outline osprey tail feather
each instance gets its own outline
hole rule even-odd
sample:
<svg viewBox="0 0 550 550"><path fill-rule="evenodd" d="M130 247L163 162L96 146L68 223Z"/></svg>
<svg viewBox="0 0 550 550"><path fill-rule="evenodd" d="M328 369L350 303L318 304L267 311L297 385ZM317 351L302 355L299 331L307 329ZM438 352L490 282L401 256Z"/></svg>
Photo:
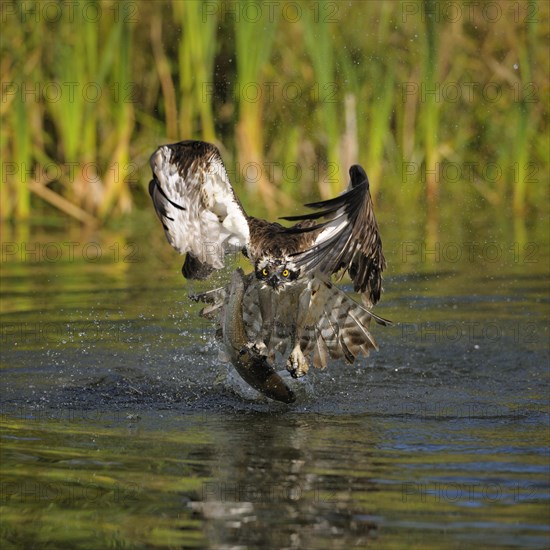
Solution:
<svg viewBox="0 0 550 550"><path fill-rule="evenodd" d="M312 298L311 311L315 312L321 306L322 311L318 318L316 324L306 323L300 338L300 345L303 355L313 354L313 363L315 367L322 368L326 366L328 356L335 359L343 358L349 363L353 363L356 357L361 353L367 357L371 349L379 350L377 344L369 329L372 318L379 324L388 325L392 323L374 314L345 294L342 290L328 282L323 281L319 283L319 288L314 292Z"/></svg>

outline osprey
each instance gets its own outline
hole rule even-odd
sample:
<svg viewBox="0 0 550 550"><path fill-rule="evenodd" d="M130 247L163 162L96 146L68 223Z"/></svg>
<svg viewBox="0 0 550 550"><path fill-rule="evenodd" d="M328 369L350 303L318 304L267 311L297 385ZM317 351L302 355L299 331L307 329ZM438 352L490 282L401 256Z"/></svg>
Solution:
<svg viewBox="0 0 550 550"><path fill-rule="evenodd" d="M306 355L313 353L314 366L324 367L328 356L343 357L350 363L361 350L366 355L376 344L368 329L371 318L384 325L390 323L367 310L379 300L382 287L382 272L386 266L381 240L370 195L367 175L360 165L350 167L350 183L345 193L333 199L307 204L313 213L281 218L298 223L290 227L251 216L245 212L232 187L218 149L207 142L189 140L159 147L150 158L153 177L149 185L149 191L169 243L181 254L186 254L182 272L188 279L205 279L216 269L223 268L226 254L240 250L254 266L254 280L249 281L243 300L243 318L252 342L264 354L272 357L278 351L284 354L289 343L291 350L286 366L294 377L302 376L308 369ZM354 290L362 295L363 307L329 282L333 273L343 276L347 271L354 284ZM209 311L217 310L226 298L222 288L212 293L216 298Z"/></svg>

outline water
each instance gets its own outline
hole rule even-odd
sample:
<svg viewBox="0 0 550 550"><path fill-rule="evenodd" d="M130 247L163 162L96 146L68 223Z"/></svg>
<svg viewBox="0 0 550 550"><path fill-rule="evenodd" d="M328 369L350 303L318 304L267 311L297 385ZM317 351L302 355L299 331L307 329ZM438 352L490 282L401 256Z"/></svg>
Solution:
<svg viewBox="0 0 550 550"><path fill-rule="evenodd" d="M186 294L208 286L186 284L178 275L179 259L162 239L161 228L149 221L142 228L84 235L74 228L62 232L31 229L26 237L3 232L2 265L2 373L1 518L2 548L115 547L170 548L345 548L378 545L387 548L545 548L549 546L548 389L548 242L539 240L517 242L500 234L502 256L494 262L489 248L464 261L454 261L450 247L438 258L414 249L389 234L385 241L390 266L378 314L398 322L393 328L373 327L380 351L352 366L333 361L326 371L311 372L297 385L298 401L290 406L262 399L218 360L213 325L197 317L198 305L190 303ZM526 245L537 242L535 253Z"/></svg>

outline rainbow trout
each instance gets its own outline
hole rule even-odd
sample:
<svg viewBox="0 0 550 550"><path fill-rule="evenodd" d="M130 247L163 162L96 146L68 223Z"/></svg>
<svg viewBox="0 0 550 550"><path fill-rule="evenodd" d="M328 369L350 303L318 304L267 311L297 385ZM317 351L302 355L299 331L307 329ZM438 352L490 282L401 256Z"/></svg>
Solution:
<svg viewBox="0 0 550 550"><path fill-rule="evenodd" d="M222 339L226 352L235 368L244 381L268 398L286 403L292 403L296 400L293 391L288 387L269 362L266 356L261 354L251 346L244 326L242 304L245 291L245 278L242 270L237 268L233 275L226 301L221 323L222 327Z"/></svg>

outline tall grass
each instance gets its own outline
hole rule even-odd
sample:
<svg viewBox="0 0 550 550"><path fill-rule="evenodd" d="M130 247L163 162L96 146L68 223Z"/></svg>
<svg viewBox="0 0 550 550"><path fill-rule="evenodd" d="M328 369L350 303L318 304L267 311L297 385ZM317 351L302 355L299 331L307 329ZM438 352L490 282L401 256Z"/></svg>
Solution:
<svg viewBox="0 0 550 550"><path fill-rule="evenodd" d="M437 200L438 186L436 175L436 168L439 162L439 106L438 97L435 91L440 83L437 70L438 60L438 31L435 15L425 17L426 26L425 30L426 46L423 66L423 77L422 82L425 86L426 92L422 108L422 114L424 130L424 154L426 170L426 191L428 202L432 204ZM424 9L427 14L434 14L437 4L436 0L424 0Z"/></svg>
<svg viewBox="0 0 550 550"><path fill-rule="evenodd" d="M217 30L219 2L208 2L208 13L203 2L183 2L179 0L173 0L172 5L176 21L181 25L182 31L178 47L178 68L180 85L179 92L179 135L186 136L198 136L207 141L215 141L216 137L211 98L213 94L214 76L213 64L217 45L216 35Z"/></svg>
<svg viewBox="0 0 550 550"><path fill-rule="evenodd" d="M342 169L346 172L350 164L360 162L367 168L370 184L371 194L376 203L382 184L382 175L388 156L387 150L395 143L391 129L394 118L394 111L398 102L396 77L397 69L391 56L386 56L382 45L386 44L393 24L391 18L393 10L390 3L381 5L377 15L377 28L371 40L353 55L345 48L337 48L337 65L342 73L346 92L353 97L357 130L356 142L351 146L350 138L342 141L339 162L343 164ZM341 32L337 39L340 44L345 41L345 32ZM341 176L347 177L347 172ZM346 109L346 116L350 115Z"/></svg>
<svg viewBox="0 0 550 550"><path fill-rule="evenodd" d="M266 205L287 195L294 200L341 191L351 162L362 162L369 173L374 199L395 203L411 220L419 207L435 216L443 203L453 206L461 216L464 199L483 197L488 207L524 217L543 208L549 192L545 183L548 172L548 60L544 45L548 39L549 3L530 0L513 11L504 0L492 4L502 9L499 21L489 21L478 6L473 20L444 21L441 3L430 0L411 2L319 2L291 3L259 4L253 0L235 3L164 0L155 3L101 0L77 4L57 21L27 15L41 3L12 3L2 33L0 151L2 158L0 215L5 218L23 219L49 210L46 203L83 222L109 220L146 200L146 158L160 141L199 138L220 143L237 186L242 179L251 196L263 198ZM291 82L303 92L299 101L291 102L280 91ZM447 100L440 90L454 82L463 92L456 101ZM452 164L463 171L460 181L446 181L442 168ZM497 101L488 101L480 91L489 82L503 93ZM85 4L101 8L102 16L98 21L86 16ZM498 178L487 177L487 165L496 163L503 174ZM290 179L288 166L300 164L299 179ZM463 83L476 82L471 98ZM38 90L35 95L21 94L23 86ZM414 167L414 174L404 174L404 166ZM425 15L440 9L440 18ZM404 18L405 9L416 13ZM57 85L62 93L53 98Z"/></svg>
<svg viewBox="0 0 550 550"><path fill-rule="evenodd" d="M529 165L529 148L532 134L536 126L533 122L531 104L526 97L518 97L518 101L515 107L515 115L517 131L516 145L517 149L517 169L514 182L513 203L513 210L518 215L525 215L527 184L531 176L533 165ZM536 34L537 20L529 21L525 34L527 38L519 44L519 65L521 69L521 85L522 91L530 88L533 76L532 66L536 45ZM536 6L536 2L530 1L527 5Z"/></svg>
<svg viewBox="0 0 550 550"><path fill-rule="evenodd" d="M53 160L57 158L62 161L59 182L62 186L62 195L85 210L93 212L97 208L103 192L94 162L97 154L97 140L96 129L98 113L95 104L95 95L105 87L99 72L97 49L99 40L97 26L82 15L81 11L77 10L74 15L74 24L80 30L76 34L73 26L68 24L68 14L65 14L57 29L59 40L54 42L51 48L44 48L41 55L46 64L45 82L54 84L53 88L57 95L54 100L44 102L45 114L54 126L57 149L47 149L46 155ZM42 32L48 38L52 30L46 22L41 19ZM49 183L49 178L43 183Z"/></svg>
<svg viewBox="0 0 550 550"><path fill-rule="evenodd" d="M20 178L24 170L31 166L31 151L32 147L30 130L31 122L20 98L17 98L13 107L13 119L16 137L13 142L13 160L20 169ZM18 186L14 203L11 207L18 218L23 219L27 219L30 214L30 194L26 186ZM7 196L4 200L8 200Z"/></svg>
<svg viewBox="0 0 550 550"><path fill-rule="evenodd" d="M265 198L268 206L272 204L274 196L272 185L265 169L263 116L264 104L271 99L267 94L265 71L270 58L278 21L278 17L263 9L259 9L260 16L241 16L235 20L235 51L237 68L234 95L238 104L238 119L236 127L236 136L238 155L246 186L252 190L257 190L259 194ZM244 14L252 13L259 4L253 0L243 0L240 5ZM253 176L247 178L251 167Z"/></svg>
<svg viewBox="0 0 550 550"><path fill-rule="evenodd" d="M109 74L112 82L111 86L117 87L121 94L111 111L112 121L112 130L104 139L100 153L101 157L107 159L108 164L103 177L103 185L104 189L98 210L98 214L102 219L106 218L111 211L128 212L132 206L132 199L130 194L129 181L130 174L134 171L130 155L130 147L132 134L134 126L134 111L132 99L133 77L131 70L132 52L132 26L123 16L113 25L109 38L112 43L107 52L118 52L111 60L108 55L104 55L100 73L103 82L107 81L105 74Z"/></svg>
<svg viewBox="0 0 550 550"><path fill-rule="evenodd" d="M339 156L339 142L342 129L338 115L338 97L335 93L337 86L335 66L335 57L338 50L338 45L334 43L332 24L327 14L329 6L334 4L325 0L321 0L317 3L316 10L304 10L303 28L306 48L311 61L315 77L314 88L316 92L317 114L317 127L321 129L321 142L324 146L329 166L339 167L340 177L345 177ZM339 190L342 184L334 177L330 182L329 189L324 194L333 194Z"/></svg>
<svg viewBox="0 0 550 550"><path fill-rule="evenodd" d="M30 196L32 192L62 211L86 223L105 218L112 212L126 212L133 206L128 186L128 175L132 170L129 151L133 125L133 108L129 99L131 79L131 26L123 9L131 4L125 1L120 3L118 15L96 21L75 3L72 10L59 10L60 17L49 21L47 12L41 11L41 3L28 3L15 12L20 24L9 27L10 38L22 46L3 67L3 73L13 75L13 108L2 114L7 119L8 131L3 151L19 168L24 177L3 178L3 189L14 190L17 197L15 207L2 206L2 216L27 217L31 206ZM108 2L97 3L103 14L110 14Z"/></svg>

